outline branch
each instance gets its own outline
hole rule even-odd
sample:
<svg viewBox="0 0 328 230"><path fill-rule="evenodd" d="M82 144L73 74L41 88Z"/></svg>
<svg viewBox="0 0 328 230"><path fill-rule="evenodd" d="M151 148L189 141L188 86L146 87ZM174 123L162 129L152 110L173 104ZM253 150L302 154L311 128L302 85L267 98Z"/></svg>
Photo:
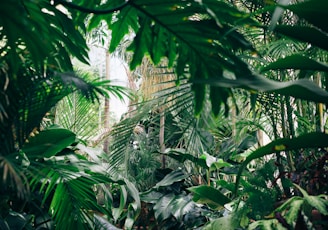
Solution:
<svg viewBox="0 0 328 230"><path fill-rule="evenodd" d="M91 9L83 7L84 6L77 5L71 2L67 2L66 0L54 0L54 4L56 5L60 4L66 7L80 11L85 13L102 14L107 14L112 13L121 9L128 5L129 1L129 0L113 8L107 9Z"/></svg>

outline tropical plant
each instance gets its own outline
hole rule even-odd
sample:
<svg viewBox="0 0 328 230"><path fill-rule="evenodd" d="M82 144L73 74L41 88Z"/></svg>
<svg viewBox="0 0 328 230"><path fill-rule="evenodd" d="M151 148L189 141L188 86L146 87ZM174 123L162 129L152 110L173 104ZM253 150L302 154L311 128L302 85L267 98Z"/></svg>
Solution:
<svg viewBox="0 0 328 230"><path fill-rule="evenodd" d="M133 185L122 179L110 177L101 162L95 155L93 149L86 147L76 138L76 134L67 129L49 125L49 113L56 104L67 95L77 92L88 101L95 101L101 96L107 96L111 93L121 96L123 92L120 87L116 88L111 86L111 82L105 81L88 82L73 72L72 64L70 59L71 55L87 63L87 46L78 24L74 24L71 18L62 9L58 9L48 1L42 1L37 4L32 1L2 1L0 24L1 50L0 63L1 67L0 74L2 89L0 101L0 123L1 137L0 170L1 178L0 182L1 210L0 223L1 229L72 229L76 227L80 229L102 228L101 224L110 225L108 221L117 218L113 213L117 209L116 213L122 213L127 200L127 196L121 196L121 205L117 208L112 205L111 195L109 191L103 184L116 184L121 187L123 191L130 189L129 194L136 194ZM96 185L104 189L107 201L104 207L98 204L94 189ZM138 196L135 196L134 210L138 210ZM133 219L127 217L127 227L133 223ZM85 155L92 156L93 161L89 161Z"/></svg>
<svg viewBox="0 0 328 230"><path fill-rule="evenodd" d="M222 0L184 1L119 0L111 1L75 1L55 0L52 5L43 0L41 8L37 8L29 1L19 11L31 26L25 28L24 34L34 37L35 19L43 19L44 14L49 18L59 15L60 20L46 28L38 27L47 31L43 35L49 35L49 29L55 29L54 34L58 35L61 20L71 21L54 6L64 6L71 14L77 27L65 27L64 37L61 42L69 44L66 51L61 43L48 43L47 48L53 52L59 47L64 55L49 58L47 67L60 63L63 70L70 70L70 66L60 62L62 57L67 58L67 51L84 61L84 51L80 56L74 46L81 37L79 33L85 29L83 24L88 13L92 13L89 19L88 30L95 27L104 19L113 33L109 49L112 53L125 36L132 34L133 40L129 47L133 54L130 66L133 70L144 61L146 55L154 64L167 63L166 67L173 68L175 74L174 81L177 85L166 88L154 102L138 108L145 113L136 113L115 126L109 172L114 173L119 169L126 173L129 154L127 144L131 139L135 127L155 105L159 108L159 121L168 118L173 121L174 129L162 137L159 147L167 146L169 139L174 147L180 146L184 150L165 154L183 162L191 160L191 167L185 167L186 171L197 164L197 186L188 189L194 194L194 200L213 208L225 208L227 212L222 212L220 218L211 221L205 228L214 229L219 227L228 229L245 228L290 228L301 225L307 227L314 221L313 211L326 215L326 195L317 195L325 191L326 183L314 182L308 188L319 187L318 191L305 191L293 183L306 184L304 175L310 172L309 168L313 165L318 169L310 173L326 172L325 162L326 158L327 136L324 132L324 103L327 103L326 81L322 72L327 72L327 23L323 20L327 6L327 1L313 0L299 2L281 1L277 4L269 1L226 1ZM241 148L242 138L235 141L236 122L232 122L231 133L227 132L219 138L214 136L213 123L224 111L226 118L239 102L238 92L232 88L242 88L251 102L249 107L254 109L262 119L269 118L272 142L251 151L247 148ZM43 53L38 54L35 44L30 42L23 34L7 32L21 22L19 16L1 27L1 41L6 44L3 49L10 69L16 74L18 68L12 65L21 57L15 49L18 41L34 55L31 59L35 70L43 70L44 62L40 65L38 57L48 57ZM255 196L265 200L270 196L270 205L264 208L255 205ZM223 161L218 150L224 146L218 143L228 143L228 150ZM15 0L5 4L8 9L20 5ZM153 205L158 218L163 213L159 206ZM77 36L71 42L67 40L69 32ZM310 165L304 164L304 160L314 156ZM230 144L221 139L227 136L233 140ZM6 116L7 111L1 107L2 117ZM176 215L166 213L164 220ZM304 198L296 196L298 190L302 192ZM295 182L293 175L304 178ZM217 142L212 143L208 137L214 137ZM165 153L165 148L159 148L157 152ZM35 15L25 13L30 8ZM315 119L313 107L319 118ZM208 164L214 160L213 169ZM270 191L270 186L274 187L275 191ZM228 125L221 125L221 130ZM307 204L313 202L312 208ZM205 175L206 181L200 178ZM232 112L232 120L236 117ZM3 86L9 85L4 81ZM5 98L1 105L6 103Z"/></svg>
<svg viewBox="0 0 328 230"><path fill-rule="evenodd" d="M251 59L248 55L249 62L253 67L260 68L262 72L274 69L286 69L293 68L302 69L300 77L297 72L285 71L280 70L279 72L272 73L266 72L266 76L275 81L270 81L261 77L257 74L250 73L249 76L253 75L254 76L246 79L248 66L244 71L244 78L240 78L241 74L233 71L216 59L216 64L212 64L207 58L202 56L202 52L198 52L199 56L187 55L181 54L185 44L184 42L188 40L187 46L189 45L188 55L190 51L199 48L204 50L205 44L201 45L201 41L199 41L199 37L206 39L204 35L197 34L196 26L203 20L205 21L213 15L206 17L196 17L195 21L190 15L196 15L196 12L200 14L201 10L196 11L191 10L193 6L194 2L183 2L182 5L176 5L172 8L164 7L166 3L149 5L145 2L139 3L143 6L142 8L138 5L138 1L134 1L133 3L126 2L126 10L132 13L127 16L124 10L122 10L115 14L112 22L113 36L117 33L118 39L111 42L115 45L123 36L122 34L124 30L117 30L121 28L123 19L124 19L128 22L135 13L140 21L140 28L135 25L131 27L136 33L135 39L130 47L134 52L134 58L132 61L132 67L141 62L139 57L143 57L143 52L148 53L155 64L159 62L156 55L161 52L156 50L160 47L165 47L165 45L142 46L143 42L147 40L149 45L153 41L155 45L163 37L162 44L170 44L170 36L172 36L176 39L174 44L179 44L178 55L177 59L171 58L162 50L162 55L169 59L175 68L178 75L187 69L188 74L191 74L189 79L193 84L193 89L195 89L196 112L199 116L200 107L204 108L202 102L206 97L202 90L203 88L197 88L194 83L207 83L211 85L229 87L240 87L252 90L273 92L276 94L267 94L259 93L258 98L260 103L259 106L265 105L265 103L269 102L263 112L268 116L271 122L272 129L271 138L276 139L280 137L289 138L293 138L304 133L304 132L295 133L295 124L293 121L293 111L298 112L293 107L296 102L288 96L290 95L298 98L316 101L316 102L325 101L326 93L322 89L320 94L324 97L320 96L316 98L313 97L314 93L305 93L317 88L319 93L319 88L310 81L306 80L302 77L306 73L309 77L311 73L310 71L314 68L317 70L326 71L324 63L315 61L295 53L307 47L307 44L301 43L295 40L288 39L280 40L276 42L279 46L274 47L274 44L265 45L270 49L268 53L263 53L263 45L259 44L255 48L261 52L260 55L267 55L262 59ZM277 158L277 163L279 170L279 176L275 180L269 179L273 182L278 179L281 179L285 190L281 196L291 196L290 192L293 190L288 178L289 173L293 173L295 169L294 161L298 159L296 150L305 147L315 146L313 147L325 146L325 135L318 135L314 133L301 138L300 140L304 141L302 146L298 146L299 141L295 138L292 142L292 151L286 151L287 158L279 153L282 150L289 150L284 148L284 143L281 149L277 148L278 153L276 154ZM199 80L202 78L209 78L208 75L209 70L205 71L204 69L196 73L199 75L193 75L193 68L203 66L199 64L206 60L207 64L205 68L215 68L212 66L224 66L225 73L226 78L221 79ZM284 6L285 9L291 10L296 13L300 13L304 18L308 19L311 17L302 10L310 6L309 2L313 3L313 8L320 12L319 5L319 1L308 1L308 2L290 6ZM273 18L270 28L274 27L278 33L293 37L295 34L289 32L286 28L293 30L300 29L294 24L298 21L294 19L287 21L282 20L282 24L288 22L288 26L283 25L273 26L274 20ZM213 5L223 3L219 1L203 1L202 3L204 8L208 7L211 11L212 14L216 14ZM323 42L325 34L323 34L314 27L304 22L302 29L315 32L320 35ZM320 28L325 28L323 24L317 20L313 18L317 18L317 15L310 19L310 21ZM318 44L318 40L312 38L306 39L305 40L324 49L324 44ZM183 36L178 33L181 31L175 31L174 28L180 24L184 25L185 30L180 32L185 34ZM179 11L181 14L175 17L164 17L165 13L169 15L168 11L173 14L174 11ZM183 69L180 65L182 65L183 61L188 62L188 58L193 59L194 62L190 61L188 68ZM198 37L197 45L191 47L192 41L189 41L193 36ZM268 148L275 148L276 141L267 147L267 153L262 156L273 152ZM275 7L274 5L266 7L273 15L277 15L274 11ZM219 17L223 15L216 15L215 19L220 22L227 22L223 19ZM184 23L182 18L187 15L190 16L188 23ZM244 21L240 20L240 23L246 22L247 25L256 25L256 23L252 24L248 19ZM309 144L310 140L319 136L322 139L317 139L315 143ZM234 72L234 76L227 80L229 71ZM222 38L222 40L218 39L221 44L225 44L225 47L229 47ZM250 36L246 33L253 30L242 30L240 30L248 36ZM270 21L262 18L265 22L264 25L268 25ZM272 59L273 55L269 52L275 52L276 59ZM284 82L287 80L293 80L292 82L284 83L280 83L279 81ZM216 114L218 114L218 107L213 106L212 109L216 109ZM213 95L210 94L210 99L217 102L219 100L213 100ZM287 49L282 49L283 45L285 45L288 44ZM226 102L226 111L229 111L228 103ZM302 125L300 122L297 128L302 129ZM276 106L277 110L272 110L272 105ZM272 36L270 39L267 35L269 42L272 42ZM223 101L226 101L227 96L229 94L226 94ZM245 162L249 163L249 160L254 158L248 158ZM170 22L170 18L178 20ZM275 175L275 171L271 171L271 175ZM323 130L314 128L312 131ZM227 38L232 34L226 33ZM257 94L253 91L252 91L252 96ZM290 144L288 140L286 140L287 146ZM217 57L212 54L213 60ZM192 30L192 35L187 33ZM302 52L309 55L308 51ZM254 198L256 193L251 193ZM182 14L185 9L186 15ZM308 144L304 143L307 138ZM260 7L260 12L264 12ZM181 16L181 20L177 19L177 18ZM145 18L149 19L149 24ZM283 94L279 96L275 93ZM210 7L209 2L213 3ZM279 60L280 56L284 59ZM210 30L208 25L206 29ZM283 139L281 143L286 142ZM303 91L302 95L298 94ZM120 25L120 27L116 27L116 25ZM270 62L274 64L266 64ZM282 132L278 131L282 128ZM252 184L256 184L253 180ZM196 25L190 26L194 23ZM196 58L201 58L202 60L200 60ZM264 63L266 66L262 67ZM308 133L310 129L305 132ZM281 51L277 52L280 48ZM242 67L237 70L243 69ZM266 185L262 188L265 189ZM173 60L176 60L176 64ZM292 78L289 76L295 76ZM237 80L233 82L235 78ZM252 102L254 107L254 102ZM267 167L269 167L269 162Z"/></svg>

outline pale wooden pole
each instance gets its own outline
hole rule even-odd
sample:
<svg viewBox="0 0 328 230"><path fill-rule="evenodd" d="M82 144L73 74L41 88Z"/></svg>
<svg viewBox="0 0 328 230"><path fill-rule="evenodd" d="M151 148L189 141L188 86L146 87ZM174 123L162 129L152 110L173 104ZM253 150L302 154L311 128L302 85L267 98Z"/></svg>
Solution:
<svg viewBox="0 0 328 230"><path fill-rule="evenodd" d="M105 132L107 133L110 128L110 99L106 97L105 99L104 106L104 117L103 121L104 127ZM106 49L106 67L105 76L105 80L110 80L110 54ZM106 153L108 153L109 143L109 139L107 136L104 141L103 147L103 151Z"/></svg>

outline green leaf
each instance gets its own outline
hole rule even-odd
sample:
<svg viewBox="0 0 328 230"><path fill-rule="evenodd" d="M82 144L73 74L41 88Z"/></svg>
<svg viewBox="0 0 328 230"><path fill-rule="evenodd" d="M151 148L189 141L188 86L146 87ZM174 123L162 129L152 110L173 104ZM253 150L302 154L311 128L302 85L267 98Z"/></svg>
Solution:
<svg viewBox="0 0 328 230"><path fill-rule="evenodd" d="M195 111L195 115L198 116L199 116L202 110L204 105L205 93L205 85L199 84L193 84L192 87L193 92L194 90L194 95Z"/></svg>
<svg viewBox="0 0 328 230"><path fill-rule="evenodd" d="M170 206L172 215L178 220L182 221L183 219L184 214L192 209L193 205L190 204L194 204L189 198L189 197L182 194L183 195L179 195L175 196L175 199L171 201Z"/></svg>
<svg viewBox="0 0 328 230"><path fill-rule="evenodd" d="M136 21L137 15L135 9L129 6L126 7L124 7L116 17L113 23L109 23L109 29L113 30L112 31L112 34L110 42L109 52L114 52L117 47L124 36L130 32L130 28L134 29L136 33L138 29L137 20ZM110 22L112 19L110 16L109 18Z"/></svg>
<svg viewBox="0 0 328 230"><path fill-rule="evenodd" d="M328 72L328 65L325 64L314 60L302 55L296 54L283 58L277 60L277 61L273 62L261 69L261 73L262 72L269 70L288 69L313 70L316 71L324 71Z"/></svg>
<svg viewBox="0 0 328 230"><path fill-rule="evenodd" d="M328 24L326 20L322 20L327 16L328 3L327 1L317 0L306 0L308 1L299 2L296 4L290 5L286 7L288 9L292 11L297 14L300 18L306 19L307 21L311 23L315 26L325 31L326 32L328 32Z"/></svg>
<svg viewBox="0 0 328 230"><path fill-rule="evenodd" d="M164 178L153 187L154 189L162 187L166 187L172 185L173 183L181 181L185 179L189 176L182 172L184 171L181 170L178 170L174 171L165 176Z"/></svg>
<svg viewBox="0 0 328 230"><path fill-rule="evenodd" d="M295 227L297 219L298 219L300 211L302 210L302 205L303 207L304 200L296 199L290 204L290 206L288 212L286 213L285 218L288 224L294 227Z"/></svg>
<svg viewBox="0 0 328 230"><path fill-rule="evenodd" d="M268 220L261 220L254 222L250 224L248 230L262 229L267 230L288 230L280 224L277 219L270 219Z"/></svg>
<svg viewBox="0 0 328 230"><path fill-rule="evenodd" d="M143 19L141 26L132 43L127 49L133 51L133 56L132 60L130 64L130 68L133 70L134 69L139 65L140 65L145 55L150 53L150 49L152 41L152 35L153 37L152 31L150 27L151 21L147 19L145 19L144 21Z"/></svg>
<svg viewBox="0 0 328 230"><path fill-rule="evenodd" d="M208 168L207 164L206 163L206 159L202 158L198 158L190 154L186 153L183 151L176 149L170 151L165 155L167 155L172 158L182 163L188 160L199 166L203 168Z"/></svg>
<svg viewBox="0 0 328 230"><path fill-rule="evenodd" d="M224 79L208 80L199 80L201 79L194 80L194 83L199 84L207 84L215 86L223 87L228 88L241 88L246 89L251 91L268 92L278 93L284 95L292 96L296 98L313 101L315 102L328 103L328 92L327 92L311 81L307 79L301 79L292 81L284 82L280 82L268 79L263 76L256 74L251 75L253 76L238 76L241 77L235 80L228 79L222 78Z"/></svg>
<svg viewBox="0 0 328 230"><path fill-rule="evenodd" d="M155 218L156 218L158 222L160 222L170 217L171 213L171 211L169 207L170 203L174 200L175 196L173 193L171 193L167 195L162 197L153 207L155 212Z"/></svg>
<svg viewBox="0 0 328 230"><path fill-rule="evenodd" d="M217 117L220 113L221 109L221 105L222 97L220 91L225 89L219 87L211 86L210 89L210 98L213 114Z"/></svg>
<svg viewBox="0 0 328 230"><path fill-rule="evenodd" d="M325 33L316 28L307 26L293 26L283 25L279 25L275 27L275 31L279 33L283 34L289 37L297 39L301 41L311 43L311 44L316 46L325 50L328 50L328 45L326 41L327 41L328 37L327 33Z"/></svg>
<svg viewBox="0 0 328 230"><path fill-rule="evenodd" d="M115 208L112 209L114 221L116 222L122 214L124 210L125 205L127 200L127 192L123 185L122 186L121 184L119 192L120 191L119 207Z"/></svg>
<svg viewBox="0 0 328 230"><path fill-rule="evenodd" d="M212 170L216 170L220 169L224 167L231 167L232 165L230 163L226 162L222 159L219 159L215 162L213 162L210 168Z"/></svg>
<svg viewBox="0 0 328 230"><path fill-rule="evenodd" d="M42 157L48 158L55 155L64 149L72 144L76 141L76 137L74 133L69 130L60 128L52 128L54 129L49 129L42 131L34 137L29 138L29 142L24 145L23 149L22 149L29 158L44 158Z"/></svg>
<svg viewBox="0 0 328 230"><path fill-rule="evenodd" d="M202 185L201 186L197 186L188 188L188 190L192 192L194 196L193 195L193 200L198 203L205 204L206 204L213 209L219 209L223 207L223 206L231 201L229 198L224 195L218 190L210 186Z"/></svg>
<svg viewBox="0 0 328 230"><path fill-rule="evenodd" d="M220 229L229 230L234 230L238 228L238 222L234 220L233 216L231 215L230 215L216 219L212 221L203 228L205 230L216 230Z"/></svg>

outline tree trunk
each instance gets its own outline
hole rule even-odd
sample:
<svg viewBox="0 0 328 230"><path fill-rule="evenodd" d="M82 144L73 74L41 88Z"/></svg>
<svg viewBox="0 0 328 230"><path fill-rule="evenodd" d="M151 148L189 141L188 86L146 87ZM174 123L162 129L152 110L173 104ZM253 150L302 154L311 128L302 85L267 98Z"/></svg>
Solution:
<svg viewBox="0 0 328 230"><path fill-rule="evenodd" d="M103 121L105 133L106 132L109 130L110 107L110 103L109 98L105 98L104 111L104 117ZM110 80L110 54L107 50L106 52L106 67L105 80ZM103 147L103 151L106 153L108 153L109 144L109 140L107 136L104 141Z"/></svg>

